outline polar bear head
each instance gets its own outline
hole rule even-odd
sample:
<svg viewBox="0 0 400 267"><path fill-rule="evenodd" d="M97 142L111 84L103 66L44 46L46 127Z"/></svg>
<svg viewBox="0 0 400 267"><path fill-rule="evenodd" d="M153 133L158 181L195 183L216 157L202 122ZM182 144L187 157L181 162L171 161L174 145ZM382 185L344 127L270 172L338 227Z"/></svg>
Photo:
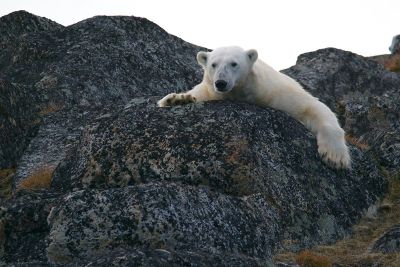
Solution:
<svg viewBox="0 0 400 267"><path fill-rule="evenodd" d="M239 47L223 47L214 50L211 52L199 52L197 55L197 60L204 70L204 82L210 83L210 86L218 93L226 93L237 87L240 87L245 81L251 70L254 63L258 57L257 51L253 49L246 51Z"/></svg>

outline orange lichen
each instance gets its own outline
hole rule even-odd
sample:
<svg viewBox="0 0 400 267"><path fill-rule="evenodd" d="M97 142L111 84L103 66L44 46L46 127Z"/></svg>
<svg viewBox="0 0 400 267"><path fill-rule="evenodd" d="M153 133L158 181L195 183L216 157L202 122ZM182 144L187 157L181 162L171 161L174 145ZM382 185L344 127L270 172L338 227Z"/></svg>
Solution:
<svg viewBox="0 0 400 267"><path fill-rule="evenodd" d="M364 141L362 141L357 138L347 134L345 138L347 142L363 150L366 150L370 148L370 146Z"/></svg>
<svg viewBox="0 0 400 267"><path fill-rule="evenodd" d="M54 169L50 167L46 166L37 170L31 175L26 178L18 185L18 189L27 189L31 190L36 189L46 189L50 188L51 180Z"/></svg>
<svg viewBox="0 0 400 267"><path fill-rule="evenodd" d="M61 104L59 104L52 102L50 102L47 106L41 109L38 113L43 116L44 115L45 115L59 111L63 109L65 107Z"/></svg>

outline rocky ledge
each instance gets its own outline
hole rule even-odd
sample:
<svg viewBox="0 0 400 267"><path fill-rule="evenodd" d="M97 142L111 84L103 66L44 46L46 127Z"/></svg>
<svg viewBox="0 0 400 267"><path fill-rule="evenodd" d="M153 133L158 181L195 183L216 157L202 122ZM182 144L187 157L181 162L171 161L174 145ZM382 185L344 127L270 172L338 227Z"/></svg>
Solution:
<svg viewBox="0 0 400 267"><path fill-rule="evenodd" d="M201 80L201 68L196 64L195 55L201 48L170 35L146 19L133 17L96 17L65 27L46 19L21 11L0 18L0 32L7 32L0 40L2 51L0 58L0 131L0 263L13 266L180 266L274 266L273 255L280 250L298 251L320 244L329 244L350 234L351 228L370 207L375 205L387 192L387 175L399 173L400 126L399 121L400 75L387 71L378 63L352 53L332 48L324 49L301 55L296 65L284 71L334 110L348 134L353 163L352 170L335 170L324 164L318 155L315 137L298 122L282 112L241 103L225 102L201 103L162 109L154 105L159 97L171 92L189 89Z"/></svg>

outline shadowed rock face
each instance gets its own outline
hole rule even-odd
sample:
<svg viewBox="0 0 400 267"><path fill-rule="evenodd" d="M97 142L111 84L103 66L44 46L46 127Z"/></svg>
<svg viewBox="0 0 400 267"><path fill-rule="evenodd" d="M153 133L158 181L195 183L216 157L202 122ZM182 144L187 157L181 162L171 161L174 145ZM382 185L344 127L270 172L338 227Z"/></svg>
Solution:
<svg viewBox="0 0 400 267"><path fill-rule="evenodd" d="M297 65L285 71L337 112L347 132L366 141L371 148L350 145L354 168L349 171L338 171L323 164L317 152L315 137L298 122L281 112L240 103L224 102L203 103L162 109L155 107L156 100L167 93L189 89L201 80L201 68L196 64L195 54L201 49L167 33L146 19L131 17L96 17L65 27L25 12L16 12L0 19L1 42L0 65L0 134L0 165L1 169L16 166L14 181L16 187L34 171L44 166L54 169L51 188L32 192L18 191L10 198L0 200L0 264L25 263L29 266L59 264L68 266L83 265L109 266L113 264L124 266L194 265L203 266L272 266L271 256L281 247L295 251L320 243L330 243L344 236L365 210L386 192L386 181L379 172L377 162L393 172L398 171L397 147L399 138L398 76L389 73L373 62L351 53L335 49L325 49L300 56Z"/></svg>
<svg viewBox="0 0 400 267"><path fill-rule="evenodd" d="M1 138L0 143L0 169L5 169L15 167L22 154L23 154L29 142L36 134L41 120L37 113L36 107L29 101L32 97L31 92L24 86L10 83L5 80L0 78L0 134Z"/></svg>

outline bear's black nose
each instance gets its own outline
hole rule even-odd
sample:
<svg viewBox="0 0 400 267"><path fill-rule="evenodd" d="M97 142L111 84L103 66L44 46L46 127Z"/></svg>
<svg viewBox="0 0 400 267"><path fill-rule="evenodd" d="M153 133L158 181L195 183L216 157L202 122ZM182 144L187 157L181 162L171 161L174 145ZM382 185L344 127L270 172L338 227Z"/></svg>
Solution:
<svg viewBox="0 0 400 267"><path fill-rule="evenodd" d="M217 80L215 83L216 88L221 91L224 91L227 85L227 82L223 80Z"/></svg>

